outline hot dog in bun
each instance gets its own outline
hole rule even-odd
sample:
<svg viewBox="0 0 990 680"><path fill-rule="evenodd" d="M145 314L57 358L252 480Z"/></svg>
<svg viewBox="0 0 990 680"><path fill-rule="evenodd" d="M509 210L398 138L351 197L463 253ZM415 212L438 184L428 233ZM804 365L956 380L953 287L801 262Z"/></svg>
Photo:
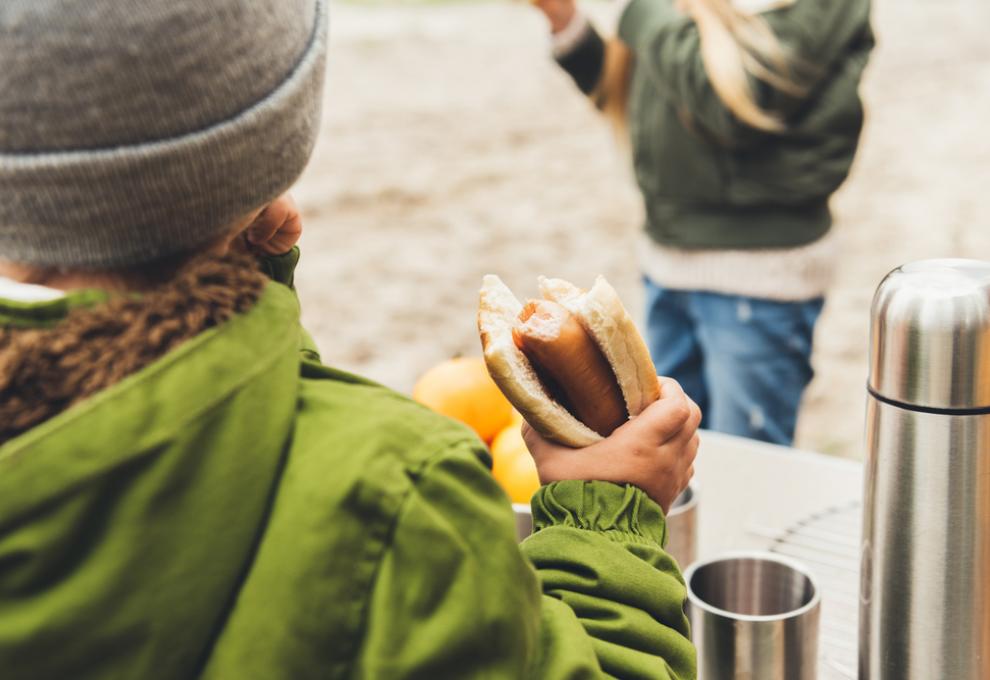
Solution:
<svg viewBox="0 0 990 680"><path fill-rule="evenodd" d="M541 298L522 304L496 275L485 276L480 294L478 324L486 365L494 381L529 424L546 438L568 446L581 447L595 443L659 398L660 386L649 351L614 289L600 275L588 292L560 279L539 278Z"/></svg>

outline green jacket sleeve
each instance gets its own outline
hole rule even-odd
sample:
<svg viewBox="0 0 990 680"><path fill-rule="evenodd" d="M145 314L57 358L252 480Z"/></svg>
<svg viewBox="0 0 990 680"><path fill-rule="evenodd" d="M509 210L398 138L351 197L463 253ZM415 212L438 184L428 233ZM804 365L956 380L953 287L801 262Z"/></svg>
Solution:
<svg viewBox="0 0 990 680"><path fill-rule="evenodd" d="M694 657L683 612L684 589L675 565L659 548L664 529L660 510L637 491L603 483L562 483L541 489L533 503L541 529L523 548L534 564L525 559L516 544L510 506L471 446L463 444L458 451L448 451L417 472L391 535L391 544L382 560L366 617L367 629L354 674L358 678L473 678L549 680L610 677L682 680L694 677Z"/></svg>
<svg viewBox="0 0 990 680"><path fill-rule="evenodd" d="M667 533L662 510L639 489L602 482L559 482L542 488L532 501L535 533L523 543L522 550L539 572L545 604L548 598L567 606L559 615L578 619L605 674L616 677L670 680L684 680L696 678L695 650L689 640L689 626L684 611L687 590L675 561L662 549Z"/></svg>
<svg viewBox="0 0 990 680"><path fill-rule="evenodd" d="M732 116L713 89L701 58L699 33L692 19L679 12L671 0L632 0L620 20L619 37L630 46L636 56L637 68L646 69L649 78L678 105L719 139L734 140L754 132ZM773 32L789 52L802 83L812 95L816 90L816 82L826 78L841 60L851 53L858 41L871 39L869 24L869 0L798 0L791 6L763 14ZM794 99L754 81L754 90L761 106L786 113L794 109Z"/></svg>

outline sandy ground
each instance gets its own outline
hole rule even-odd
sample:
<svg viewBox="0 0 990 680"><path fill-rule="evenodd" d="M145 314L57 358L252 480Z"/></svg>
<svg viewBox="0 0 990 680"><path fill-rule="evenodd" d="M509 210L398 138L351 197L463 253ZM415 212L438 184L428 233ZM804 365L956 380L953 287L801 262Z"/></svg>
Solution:
<svg viewBox="0 0 990 680"><path fill-rule="evenodd" d="M633 247L642 212L624 160L614 146L610 132L549 58L543 20L522 4L497 4L362 7L338 4L332 18L332 49L324 125L314 159L296 192L306 218L304 262L297 278L306 322L322 349L324 360L408 392L420 372L449 355L479 353L474 322L476 293L482 274L496 272L518 291L533 291L536 274L544 273L589 283L595 274L605 273L639 316L641 299ZM844 256L816 336L816 377L803 406L798 441L801 447L853 457L861 456L869 301L883 274L904 261L935 256L990 258L990 50L990 4L982 0L876 0L875 23L880 42L863 88L870 118L853 176L834 201ZM591 10L606 19L611 7L598 3Z"/></svg>

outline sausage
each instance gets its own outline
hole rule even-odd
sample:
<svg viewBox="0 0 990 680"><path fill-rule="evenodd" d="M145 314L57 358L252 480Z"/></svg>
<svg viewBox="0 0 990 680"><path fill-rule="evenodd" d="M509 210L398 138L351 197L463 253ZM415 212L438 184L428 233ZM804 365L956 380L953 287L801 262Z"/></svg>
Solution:
<svg viewBox="0 0 990 680"><path fill-rule="evenodd" d="M597 433L606 437L628 419L628 412L614 373L598 346L578 320L559 304L544 299L527 302L513 331L513 340L534 367L544 384L575 417Z"/></svg>

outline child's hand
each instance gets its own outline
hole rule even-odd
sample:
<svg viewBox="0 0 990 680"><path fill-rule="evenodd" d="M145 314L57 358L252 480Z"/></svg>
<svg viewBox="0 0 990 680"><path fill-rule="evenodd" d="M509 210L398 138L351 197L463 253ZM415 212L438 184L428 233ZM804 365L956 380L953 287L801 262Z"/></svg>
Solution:
<svg viewBox="0 0 990 680"><path fill-rule="evenodd" d="M253 250L270 255L281 255L290 250L298 241L302 232L302 222L297 206L289 193L285 193L276 199L263 210L247 229L245 233L246 241Z"/></svg>
<svg viewBox="0 0 990 680"><path fill-rule="evenodd" d="M699 442L697 431L701 416L699 407L686 396L676 381L661 378L661 397L640 414L622 426L606 439L584 449L571 449L548 441L527 425L523 424L523 437L535 461L542 484L565 480L597 480L637 486L661 506L665 513L693 476L693 465Z"/></svg>
<svg viewBox="0 0 990 680"><path fill-rule="evenodd" d="M577 10L575 0L532 0L533 4L543 12L549 21L552 33L559 33L567 27L575 15Z"/></svg>

